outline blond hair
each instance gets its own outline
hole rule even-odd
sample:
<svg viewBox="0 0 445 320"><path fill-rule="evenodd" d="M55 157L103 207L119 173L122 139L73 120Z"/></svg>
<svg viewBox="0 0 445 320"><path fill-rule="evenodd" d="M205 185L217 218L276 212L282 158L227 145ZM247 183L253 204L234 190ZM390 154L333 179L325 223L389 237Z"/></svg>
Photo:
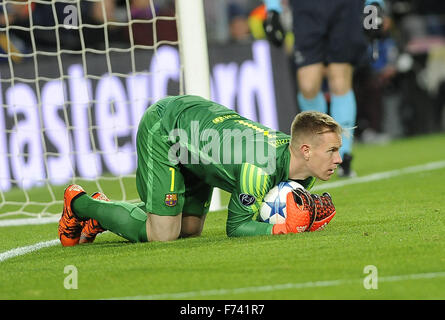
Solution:
<svg viewBox="0 0 445 320"><path fill-rule="evenodd" d="M296 115L292 123L291 128L291 145L296 147L302 137L313 137L329 132L333 132L339 135L343 134L343 128L330 116L324 113L316 111L305 111Z"/></svg>

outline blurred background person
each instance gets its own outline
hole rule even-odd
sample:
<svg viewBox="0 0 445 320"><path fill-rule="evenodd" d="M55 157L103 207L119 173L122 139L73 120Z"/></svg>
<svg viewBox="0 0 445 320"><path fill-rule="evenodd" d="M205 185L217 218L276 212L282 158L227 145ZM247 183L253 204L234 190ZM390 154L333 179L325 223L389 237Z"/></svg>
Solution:
<svg viewBox="0 0 445 320"><path fill-rule="evenodd" d="M399 56L399 50L395 41L392 36L391 31L393 27L393 21L387 14L383 21L382 33L379 40L376 44L377 56L376 60L362 66L357 69L354 75L354 90L356 94L357 105L361 106L357 110L357 127L355 136L365 143L383 143L396 136L400 136L401 130L397 114L390 115L390 110L385 110L384 100L388 92L394 90L394 81L397 74L397 60ZM389 121L391 121L391 136L386 126ZM368 50L375 49L370 46ZM374 53L369 52L369 57ZM390 116L393 119L385 119Z"/></svg>
<svg viewBox="0 0 445 320"><path fill-rule="evenodd" d="M297 71L298 94L297 99L301 111L314 110L330 114L343 128L350 129L342 136L343 143L340 152L343 161L338 170L339 176L352 177L355 173L351 167L352 158L353 130L356 124L357 105L355 95L352 87L354 67L361 63L366 51L367 44L363 31L363 16L364 2L360 0L340 0L336 1L324 0L315 1L311 0L296 0L290 2L293 20L293 31L295 40L294 49L294 60ZM268 13L264 24L267 37L275 46L281 46L284 40L285 32L280 20L282 9L280 0L265 0ZM323 81L326 76L328 81L330 104L330 111L322 89ZM383 1L376 0L371 2L383 7Z"/></svg>
<svg viewBox="0 0 445 320"><path fill-rule="evenodd" d="M0 32L0 52L2 55L1 62L8 62L8 52L10 56L13 62L18 63L22 61L22 54L30 52L30 37L29 32L24 31L21 29L16 28L12 29L9 29L9 32L3 31ZM0 25L2 28L14 26L25 27L29 27L29 9L33 9L33 5L29 5L24 1L19 2L4 4L0 6Z"/></svg>
<svg viewBox="0 0 445 320"><path fill-rule="evenodd" d="M155 39L157 42L166 41L177 41L177 29L175 17L175 10L174 1L170 0L159 1L145 0L131 0L130 5L131 19L137 21L130 24L131 25L134 44L149 45L154 45ZM125 39L128 42L130 35L127 31Z"/></svg>
<svg viewBox="0 0 445 320"><path fill-rule="evenodd" d="M249 14L246 8L239 4L235 2L230 2L227 7L228 16L229 32L229 41L237 43L244 43L252 41L252 37L250 29L248 20Z"/></svg>

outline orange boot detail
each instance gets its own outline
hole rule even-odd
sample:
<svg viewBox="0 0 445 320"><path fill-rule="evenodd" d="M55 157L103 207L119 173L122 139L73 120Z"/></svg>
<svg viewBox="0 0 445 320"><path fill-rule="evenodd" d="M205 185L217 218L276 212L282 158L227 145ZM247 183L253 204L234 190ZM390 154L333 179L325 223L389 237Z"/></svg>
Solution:
<svg viewBox="0 0 445 320"><path fill-rule="evenodd" d="M59 238L63 246L73 246L79 243L82 227L82 222L73 212L71 208L71 204L74 199L86 193L83 188L78 185L74 184L69 186L65 189L64 196L64 203L62 215L59 221L58 232Z"/></svg>
<svg viewBox="0 0 445 320"><path fill-rule="evenodd" d="M98 221L94 219L89 219L83 223L83 227L81 233L79 242L80 244L87 243L92 243L95 239L98 234L107 231L103 228L102 228ZM104 201L110 201L106 195L100 192L97 192L92 195L93 200L94 199Z"/></svg>

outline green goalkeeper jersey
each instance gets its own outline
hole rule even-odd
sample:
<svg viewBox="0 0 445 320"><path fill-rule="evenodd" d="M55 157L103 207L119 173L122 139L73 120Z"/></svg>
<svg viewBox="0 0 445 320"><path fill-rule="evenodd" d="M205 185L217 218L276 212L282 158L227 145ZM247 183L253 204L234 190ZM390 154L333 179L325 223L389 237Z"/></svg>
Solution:
<svg viewBox="0 0 445 320"><path fill-rule="evenodd" d="M139 138L139 132L156 126L157 132L152 139L159 139L168 146L168 162L170 166L176 167L182 172L186 171L193 175L194 179L186 179L185 184L195 184L200 180L210 188L217 187L231 193L226 229L228 236L266 235L272 233L272 224L261 222L257 219L262 200L269 190L280 182L289 180L290 153L289 148L290 136L245 118L234 111L221 105L197 96L184 95L165 98L149 108L141 121L138 132L138 155L142 146L149 139ZM311 177L299 182L307 189L311 187L315 179ZM155 125L149 114L155 112L159 120ZM200 196L186 193L185 197Z"/></svg>

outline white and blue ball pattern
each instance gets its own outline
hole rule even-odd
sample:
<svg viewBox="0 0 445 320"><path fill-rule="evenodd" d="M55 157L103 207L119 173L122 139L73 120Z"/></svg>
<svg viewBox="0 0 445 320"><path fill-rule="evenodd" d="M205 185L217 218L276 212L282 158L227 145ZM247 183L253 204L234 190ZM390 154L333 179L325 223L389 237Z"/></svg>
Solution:
<svg viewBox="0 0 445 320"><path fill-rule="evenodd" d="M299 188L304 189L304 187L298 183L294 181L285 181L280 183L269 191L264 198L260 208L260 216L261 220L267 223L274 224L280 224L285 222L286 216L286 202L287 194L294 189Z"/></svg>

